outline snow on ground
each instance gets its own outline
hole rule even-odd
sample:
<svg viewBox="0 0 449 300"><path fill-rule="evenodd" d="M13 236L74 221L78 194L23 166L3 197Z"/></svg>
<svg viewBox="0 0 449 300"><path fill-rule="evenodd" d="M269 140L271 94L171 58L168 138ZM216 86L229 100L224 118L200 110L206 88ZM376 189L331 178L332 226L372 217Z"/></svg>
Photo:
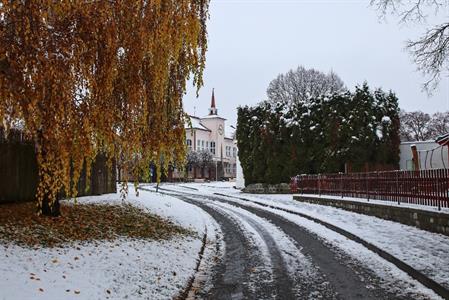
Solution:
<svg viewBox="0 0 449 300"><path fill-rule="evenodd" d="M419 270L439 283L449 287L449 237L439 234L429 232L410 226L370 216L355 213L332 207L294 201L291 195L245 194L233 188L233 183L184 184L186 186L196 188L202 193L207 194L220 193L239 197L302 213L322 220L346 230L381 248ZM374 270L384 279L401 278L409 283L408 288L413 289L412 285L417 282L359 244L348 240L342 236L318 224L295 215L272 209L267 209L279 214L304 227L349 254ZM258 206L234 199L232 200L245 205ZM180 189L176 186L170 186L169 189ZM394 286L394 282L390 281L389 286Z"/></svg>
<svg viewBox="0 0 449 300"><path fill-rule="evenodd" d="M400 202L400 205L398 202L392 201L383 200L371 199L369 201L365 198L359 198L345 197L330 195L321 195L307 194L306 197L318 198L322 197L328 199L332 199L344 201L349 201L367 203L386 206L404 207L409 208L420 210L435 212L436 213L449 214L449 208L441 207L440 210L435 206L427 206L409 203ZM298 194L299 197L303 194Z"/></svg>
<svg viewBox="0 0 449 300"><path fill-rule="evenodd" d="M303 227L319 236L332 245L335 252L341 251L345 254L349 255L354 259L356 264L360 264L375 272L375 274L384 280L381 284L384 288L399 296L406 296L411 294L416 295L417 299L442 299L431 290L425 287L400 270L392 264L386 261L363 246L321 225L293 214L273 209L266 209L272 212L278 214L291 221Z"/></svg>
<svg viewBox="0 0 449 300"><path fill-rule="evenodd" d="M160 242L146 242L126 239L102 243L97 246L87 244L60 248L32 249L0 244L0 299L135 299L169 299L183 289L196 264L197 253L201 243L200 239L187 238Z"/></svg>
<svg viewBox="0 0 449 300"><path fill-rule="evenodd" d="M371 199L369 201L365 198L349 197L345 197L330 195L323 195L307 194L307 197L320 198L320 197L344 201L351 201L381 205L388 206L403 207L427 211L432 211L432 212L449 214L449 208L442 207L439 211L438 207L432 206L427 206L415 204L401 202L400 204L394 201ZM235 183L231 182L212 182L208 183L188 183L177 185L177 188L182 187L192 188L196 188L201 190L201 192L212 193L217 192L229 194L240 195L250 195L252 194L243 193L238 189L234 189ZM260 194L259 197L264 198L268 197L271 199L278 199L282 200L287 198L291 201L291 195L271 194ZM302 194L296 194L300 196Z"/></svg>
<svg viewBox="0 0 449 300"><path fill-rule="evenodd" d="M297 246L293 240L277 227L264 219L239 207L224 203L211 204L211 206L222 209L226 213L233 217L236 222L244 224L243 226L247 231L253 235L259 235L258 231L254 229L254 225L249 224L249 223L242 220L249 220L253 223L259 224L263 228L268 231L275 241L276 245L282 256L290 273L293 275L297 275L303 271L305 272L303 276L310 276L311 262L299 251ZM268 248L263 252L269 260L271 256L269 253ZM267 247L263 240L260 242L263 243L265 248Z"/></svg>
<svg viewBox="0 0 449 300"><path fill-rule="evenodd" d="M276 195L275 199L270 199L270 195L254 196L241 195L242 197L255 200L267 204L288 209L292 211L297 211L339 227L356 235L397 257L433 279L449 288L449 237L439 234L429 232L410 226L370 216L355 213L332 207L300 202L293 200L291 196L285 195Z"/></svg>
<svg viewBox="0 0 449 300"><path fill-rule="evenodd" d="M202 235L206 227L213 229L218 226L212 217L196 206L170 196L139 189L139 196L137 197L133 189L130 189L128 200L134 204L138 203L140 207L145 207L151 212L170 220L183 227L192 229Z"/></svg>
<svg viewBox="0 0 449 300"><path fill-rule="evenodd" d="M179 237L164 241L146 241L123 238L110 242L86 243L75 243L59 248L26 248L10 244L0 243L0 299L170 299L183 289L194 272L202 242L203 234L207 226L210 247L214 246L213 242L218 226L212 218L197 207L171 197L140 190L140 196L136 197L134 190L130 188L129 201L154 213L171 220L176 223L199 233L195 236ZM121 203L119 193L99 196L78 198L78 203Z"/></svg>

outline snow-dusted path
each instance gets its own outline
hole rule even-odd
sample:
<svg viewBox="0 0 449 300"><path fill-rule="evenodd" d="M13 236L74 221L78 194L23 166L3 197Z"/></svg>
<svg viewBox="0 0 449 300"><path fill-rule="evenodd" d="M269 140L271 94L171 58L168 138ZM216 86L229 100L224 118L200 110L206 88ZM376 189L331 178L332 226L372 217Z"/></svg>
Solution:
<svg viewBox="0 0 449 300"><path fill-rule="evenodd" d="M440 299L437 295L377 255L360 245L320 225L295 215L246 203L217 195L213 192L221 192L227 188L214 186L210 189L189 190L185 185L162 186L162 192L197 206L205 211L215 219L220 226L225 244L224 255L213 267L211 285L198 293L197 297L201 299L416 299Z"/></svg>

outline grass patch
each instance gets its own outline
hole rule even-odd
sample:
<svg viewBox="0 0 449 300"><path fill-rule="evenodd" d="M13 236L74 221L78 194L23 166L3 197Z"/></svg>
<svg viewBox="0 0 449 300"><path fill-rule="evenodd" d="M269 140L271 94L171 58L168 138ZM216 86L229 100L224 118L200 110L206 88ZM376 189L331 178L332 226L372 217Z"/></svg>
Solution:
<svg viewBox="0 0 449 300"><path fill-rule="evenodd" d="M35 203L7 204L0 205L0 240L12 242L21 246L40 247L54 247L73 242L86 242L106 240L112 240L122 237L141 239L158 240L168 239L176 235L190 235L192 232L158 216L149 213L135 206L128 204L117 205L103 204L72 204L62 200L61 205L61 217L54 218L37 216Z"/></svg>

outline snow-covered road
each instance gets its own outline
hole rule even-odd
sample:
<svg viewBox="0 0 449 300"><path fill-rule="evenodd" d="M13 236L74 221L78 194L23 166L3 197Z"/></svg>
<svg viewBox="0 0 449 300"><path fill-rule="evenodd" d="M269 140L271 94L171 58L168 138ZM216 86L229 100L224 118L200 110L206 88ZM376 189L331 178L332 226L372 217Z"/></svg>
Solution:
<svg viewBox="0 0 449 300"><path fill-rule="evenodd" d="M364 246L310 219L318 219L349 232L390 253L443 286L449 289L449 237L420 230L416 228L334 208L294 201L291 195L255 195L243 194L232 187L232 183L163 184L157 194L154 185L140 185L139 198L130 190L129 202L197 233L189 236L181 236L162 241L146 241L123 238L110 242L68 244L61 248L25 248L0 241L0 299L172 299L188 288L190 280L194 278L188 299L441 299L437 294ZM120 203L118 193L100 196L80 198L79 202ZM206 234L207 239L204 249L203 238Z"/></svg>
<svg viewBox="0 0 449 300"><path fill-rule="evenodd" d="M440 297L376 254L366 248L323 226L294 214L289 213L228 197L217 195L216 193L234 196L240 192L231 189L229 183L214 184L164 185L161 191L186 202L197 206L206 212L216 220L222 231L225 248L223 256L209 271L212 277L210 284L199 290L196 298L221 299L413 299L440 299ZM250 195L251 199L270 202L296 209L294 203L286 201L286 196ZM430 262L417 262L417 266L438 264L430 258ZM312 214L317 212L311 207L302 209ZM443 284L445 277L440 274L434 274ZM341 222L341 215L337 214L336 220ZM441 252L439 258L444 260L445 256ZM331 218L330 214L322 214L326 218ZM376 218L369 219L363 221L369 222ZM389 251L396 246L390 245ZM144 189L153 189L150 185ZM437 236L444 241L445 237Z"/></svg>

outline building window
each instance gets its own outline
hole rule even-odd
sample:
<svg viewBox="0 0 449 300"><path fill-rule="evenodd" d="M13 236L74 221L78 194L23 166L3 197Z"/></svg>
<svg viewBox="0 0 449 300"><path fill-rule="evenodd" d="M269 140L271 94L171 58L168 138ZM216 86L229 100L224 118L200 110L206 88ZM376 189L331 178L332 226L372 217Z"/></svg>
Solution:
<svg viewBox="0 0 449 300"><path fill-rule="evenodd" d="M209 143L210 142L206 141L206 150L209 151Z"/></svg>
<svg viewBox="0 0 449 300"><path fill-rule="evenodd" d="M237 154L237 149L235 146L233 149L233 157L236 158Z"/></svg>
<svg viewBox="0 0 449 300"><path fill-rule="evenodd" d="M201 150L204 150L205 148L205 142L203 139L201 142Z"/></svg>
<svg viewBox="0 0 449 300"><path fill-rule="evenodd" d="M217 153L215 151L215 142L210 142L210 152L213 154Z"/></svg>
<svg viewBox="0 0 449 300"><path fill-rule="evenodd" d="M199 151L201 146L201 140L197 140L197 145L196 150Z"/></svg>
<svg viewBox="0 0 449 300"><path fill-rule="evenodd" d="M228 163L224 163L224 170L226 174L229 174L230 173L229 166L230 168L230 164Z"/></svg>
<svg viewBox="0 0 449 300"><path fill-rule="evenodd" d="M230 146L226 146L226 155L227 157L231 157L231 147Z"/></svg>
<svg viewBox="0 0 449 300"><path fill-rule="evenodd" d="M192 140L191 139L187 139L186 143L187 143L188 150L191 151L192 149Z"/></svg>

